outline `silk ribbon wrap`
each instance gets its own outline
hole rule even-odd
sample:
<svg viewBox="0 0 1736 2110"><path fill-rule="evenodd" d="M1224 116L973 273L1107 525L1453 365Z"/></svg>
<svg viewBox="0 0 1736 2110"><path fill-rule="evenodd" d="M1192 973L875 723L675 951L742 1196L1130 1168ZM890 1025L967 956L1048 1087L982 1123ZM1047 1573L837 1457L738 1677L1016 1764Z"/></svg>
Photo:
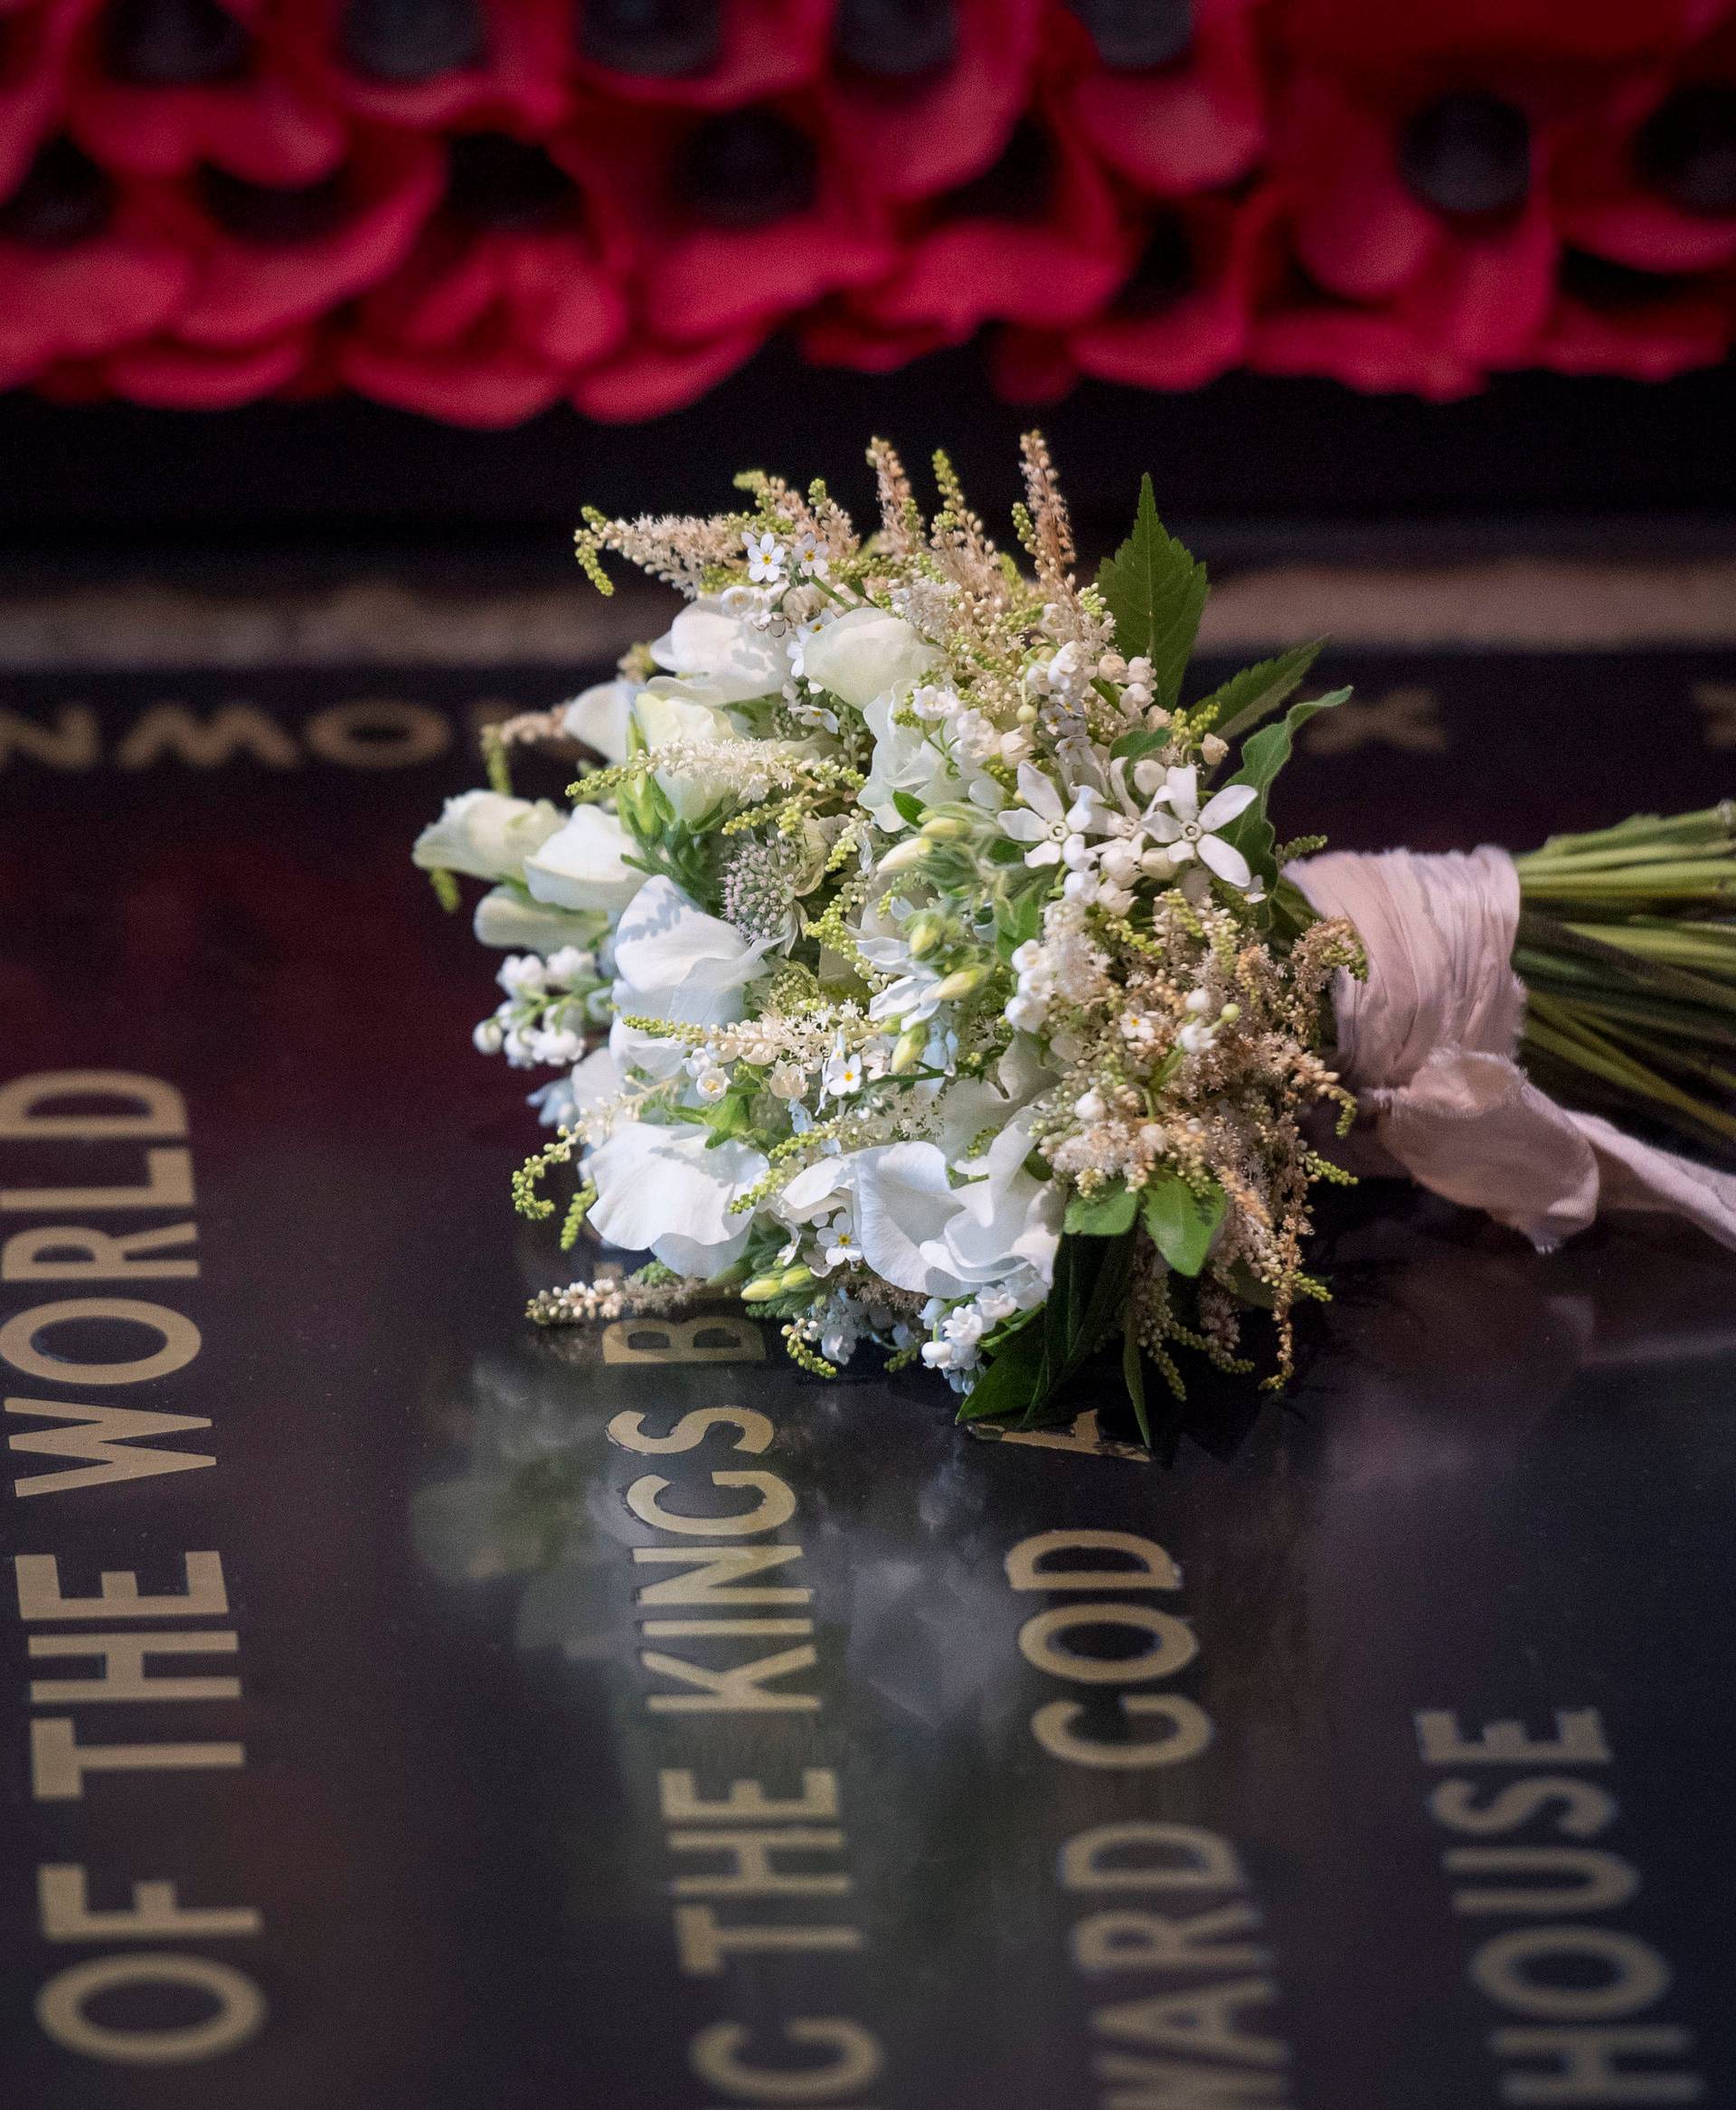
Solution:
<svg viewBox="0 0 1736 2110"><path fill-rule="evenodd" d="M1599 1117L1562 1108L1536 1087L1515 1059L1526 993L1511 963L1520 906L1519 877L1506 853L1487 846L1469 854L1332 853L1297 864L1290 875L1317 913L1351 921L1369 960L1365 983L1341 972L1334 988L1340 1076L1353 1091L1380 1152L1416 1182L1522 1232L1545 1251L1590 1224L1601 1208L1658 1210L1693 1222L1722 1244L1736 1248L1736 1176L1717 1172L1630 1137Z"/></svg>

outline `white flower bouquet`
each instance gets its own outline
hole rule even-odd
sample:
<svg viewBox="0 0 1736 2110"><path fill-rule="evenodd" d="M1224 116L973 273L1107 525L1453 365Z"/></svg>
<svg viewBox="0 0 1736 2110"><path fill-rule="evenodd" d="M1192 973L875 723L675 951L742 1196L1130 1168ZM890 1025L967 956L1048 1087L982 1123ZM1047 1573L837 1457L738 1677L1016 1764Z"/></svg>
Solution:
<svg viewBox="0 0 1736 2110"><path fill-rule="evenodd" d="M493 739L494 788L453 799L414 851L452 906L459 874L492 882L476 913L478 937L508 951L478 1046L556 1074L533 1097L556 1136L516 1176L519 1208L552 1216L552 1178L572 1178L561 1231L655 1256L635 1273L538 1296L533 1319L575 1322L729 1294L778 1320L792 1357L828 1377L865 1344L945 1374L967 1418L1058 1418L1070 1380L1113 1344L1142 1431L1151 1370L1179 1396L1188 1353L1281 1386L1292 1370L1297 1306L1326 1292L1306 1263L1310 1193L1360 1151L1552 1243L1606 1203L1668 1207L1736 1242L1736 1187L1545 1097L1532 1075L1727 1143L1736 1027L1736 929L1722 919L1735 873L1730 809L1554 841L1528 858L1309 858L1319 841L1278 842L1267 804L1298 725L1349 692L1291 702L1318 648L1306 645L1184 700L1206 573L1160 525L1147 478L1131 537L1083 586L1044 443L1029 436L1016 527L1026 566L995 548L939 457L939 511L925 521L896 454L873 445L882 521L865 539L824 487L745 475L742 508L712 519L586 520L579 560L602 591L611 551L680 589L690 601L665 636L626 655L618 676L557 712L510 722ZM574 739L599 758L570 789L571 809L513 798L505 768L515 743Z"/></svg>

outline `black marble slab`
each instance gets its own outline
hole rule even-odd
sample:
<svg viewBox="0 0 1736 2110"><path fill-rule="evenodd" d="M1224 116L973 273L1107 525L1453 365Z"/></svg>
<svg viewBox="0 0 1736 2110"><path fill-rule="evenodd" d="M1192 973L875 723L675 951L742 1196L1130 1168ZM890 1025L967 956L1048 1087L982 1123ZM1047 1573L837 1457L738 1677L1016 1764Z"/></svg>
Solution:
<svg viewBox="0 0 1736 2110"><path fill-rule="evenodd" d="M1108 1412L1062 1444L974 1441L920 1378L816 1386L740 1321L691 1334L537 1335L519 1313L560 1260L507 1211L507 1175L537 1136L516 1075L471 1052L490 964L406 860L415 827L467 781L474 715L556 700L572 670L514 668L8 676L0 702L0 1078L113 1069L167 1081L185 1098L185 1137L0 1138L0 1241L59 1223L123 1234L193 1222L199 1273L116 1282L31 1278L28 1239L0 1259L6 1463L0 1630L0 2077L31 2110L609 2110L1299 2105L1316 2110L1736 2100L1729 1816L1736 1266L1694 1235L1601 1226L1554 1256L1401 1187L1363 1187L1326 1214L1321 1254L1337 1286L1287 1400L1198 1399L1167 1466L1112 1455ZM1360 656L1366 711L1297 762L1279 821L1355 847L1509 841L1722 794L1736 777L1736 687L1715 655L1445 658ZM150 1147L190 1152L192 1201L55 1204L43 1190L137 1187ZM106 1570L165 1598L217 1555L192 1606L46 1616L52 1596L91 1597ZM240 1695L85 1698L67 1686L238 1679ZM115 1636L234 1637L129 1666ZM162 1307L150 1323L41 1308L109 1296ZM193 1419L110 1425L108 1461L79 1438L100 1410ZM158 1350L179 1366L131 1383L99 1369ZM703 1546L768 1556L731 1578ZM74 1752L106 1744L133 1755L82 1773Z"/></svg>

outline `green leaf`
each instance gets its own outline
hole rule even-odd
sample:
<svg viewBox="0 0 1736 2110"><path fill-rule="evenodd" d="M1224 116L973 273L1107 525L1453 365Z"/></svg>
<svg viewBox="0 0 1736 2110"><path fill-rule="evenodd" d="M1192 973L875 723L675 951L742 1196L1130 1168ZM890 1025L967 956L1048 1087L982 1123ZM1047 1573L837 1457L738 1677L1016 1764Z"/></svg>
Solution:
<svg viewBox="0 0 1736 2110"><path fill-rule="evenodd" d="M1293 705L1281 721L1253 734L1242 747L1240 769L1228 781L1231 784L1252 784L1259 794L1258 799L1221 834L1240 850L1269 889L1277 878L1276 832L1267 815L1267 803L1271 786L1292 755L1296 733L1314 715L1344 703L1353 692L1348 686Z"/></svg>
<svg viewBox="0 0 1736 2110"><path fill-rule="evenodd" d="M1111 759L1126 759L1133 762L1168 743L1169 734L1150 730L1134 730L1123 734L1114 742L1110 750Z"/></svg>
<svg viewBox="0 0 1736 2110"><path fill-rule="evenodd" d="M1115 621L1117 648L1125 658L1147 657L1154 666L1154 699L1165 707L1175 706L1208 591L1205 568L1165 532L1158 516L1150 476L1143 477L1134 532L1101 566L1096 583Z"/></svg>
<svg viewBox="0 0 1736 2110"><path fill-rule="evenodd" d="M892 802L900 816L910 826L919 828L922 819L924 809L922 802L910 792L904 790L895 790L892 795Z"/></svg>
<svg viewBox="0 0 1736 2110"><path fill-rule="evenodd" d="M1037 1381L1043 1357L1043 1328L1035 1324L1022 1329L995 1353L958 1409L957 1420L963 1423L1030 1413L1034 1405Z"/></svg>
<svg viewBox="0 0 1736 2110"><path fill-rule="evenodd" d="M1132 1228L1137 1212L1137 1197L1119 1178L1090 1197L1077 1195L1068 1202L1063 1226L1067 1233L1099 1237L1120 1236Z"/></svg>
<svg viewBox="0 0 1736 2110"><path fill-rule="evenodd" d="M1177 1174L1166 1171L1156 1173L1144 1190L1142 1213L1146 1229L1167 1264L1178 1273L1195 1277L1204 1265L1212 1241L1225 1213L1226 1198L1222 1187L1212 1182L1204 1197L1198 1197Z"/></svg>
<svg viewBox="0 0 1736 2110"><path fill-rule="evenodd" d="M1124 1317L1122 1363L1123 1379L1142 1439L1150 1447L1151 1434L1146 1397L1142 1348L1137 1337L1133 1310L1130 1303Z"/></svg>
<svg viewBox="0 0 1736 2110"><path fill-rule="evenodd" d="M1294 692L1326 640L1319 639L1298 646L1239 673L1202 701L1197 710L1215 709L1213 727L1222 738L1233 742L1249 733Z"/></svg>

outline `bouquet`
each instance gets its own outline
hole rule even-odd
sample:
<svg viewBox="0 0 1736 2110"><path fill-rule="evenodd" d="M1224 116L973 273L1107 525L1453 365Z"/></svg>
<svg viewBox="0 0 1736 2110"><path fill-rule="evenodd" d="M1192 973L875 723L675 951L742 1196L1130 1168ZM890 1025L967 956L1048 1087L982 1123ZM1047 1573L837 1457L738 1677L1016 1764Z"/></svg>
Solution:
<svg viewBox="0 0 1736 2110"><path fill-rule="evenodd" d="M506 951L478 1047L555 1074L533 1097L555 1135L515 1177L518 1208L653 1258L636 1272L539 1295L537 1321L587 1321L728 1295L775 1319L797 1363L829 1377L864 1347L944 1376L965 1418L1032 1425L1067 1415L1066 1387L1090 1358L1113 1347L1143 1433L1153 1382L1181 1396L1191 1357L1282 1386L1294 1367L1297 1308L1328 1292L1308 1262L1311 1194L1365 1166L1401 1170L1551 1244L1608 1205L1668 1208L1736 1244L1736 1179L1638 1140L1596 1106L1721 1145L1736 1137L1736 939L1732 808L1553 840L1527 856L1320 856L1320 838L1278 840L1268 803L1301 725L1350 692L1297 697L1319 646L1307 643L1194 695L1186 676L1208 581L1160 522L1147 477L1129 537L1085 584L1048 451L1026 437L1016 558L992 543L942 455L931 521L892 447L873 444L881 521L865 538L824 486L743 475L739 509L711 518L585 519L579 562L605 593L607 554L629 559L688 598L666 635L626 654L617 679L494 732L490 789L453 798L414 849L449 906L461 874L492 882L475 913L478 938ZM590 750L563 808L511 795L513 750L546 738Z"/></svg>

